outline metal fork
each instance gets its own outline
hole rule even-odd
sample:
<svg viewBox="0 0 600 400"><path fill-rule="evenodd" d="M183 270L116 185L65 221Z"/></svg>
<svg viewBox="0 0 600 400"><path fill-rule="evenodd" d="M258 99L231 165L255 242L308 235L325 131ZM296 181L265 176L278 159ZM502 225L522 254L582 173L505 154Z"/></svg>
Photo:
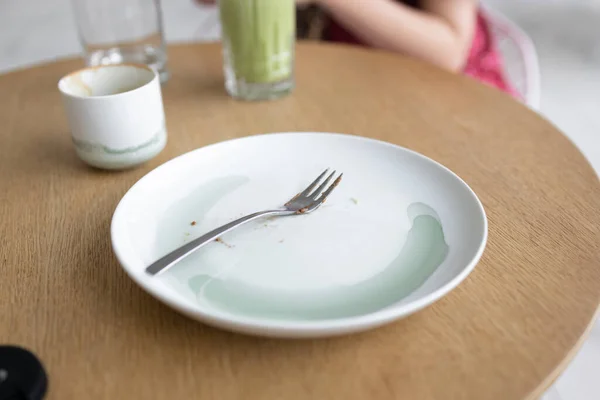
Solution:
<svg viewBox="0 0 600 400"><path fill-rule="evenodd" d="M334 170L324 181L323 178L329 172L326 170L303 191L299 193L278 209L263 211L251 214L231 222L205 234L168 254L156 261L146 268L146 272L151 275L156 275L166 270L208 243L217 239L222 235L244 224L262 217L271 216L285 216L307 214L317 210L341 181L343 174L341 174L330 184L336 173Z"/></svg>

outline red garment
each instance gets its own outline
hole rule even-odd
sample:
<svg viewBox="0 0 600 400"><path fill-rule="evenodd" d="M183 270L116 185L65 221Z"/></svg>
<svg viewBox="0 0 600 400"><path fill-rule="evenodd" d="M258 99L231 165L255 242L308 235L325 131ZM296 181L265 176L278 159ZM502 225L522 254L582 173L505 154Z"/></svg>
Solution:
<svg viewBox="0 0 600 400"><path fill-rule="evenodd" d="M518 93L513 89L504 76L504 71L502 59L500 53L497 48L488 24L484 16L478 12L476 30L470 51L463 73L508 93L516 97L520 97ZM326 34L326 40L337 42L352 44L364 45L359 39L332 20L328 27Z"/></svg>

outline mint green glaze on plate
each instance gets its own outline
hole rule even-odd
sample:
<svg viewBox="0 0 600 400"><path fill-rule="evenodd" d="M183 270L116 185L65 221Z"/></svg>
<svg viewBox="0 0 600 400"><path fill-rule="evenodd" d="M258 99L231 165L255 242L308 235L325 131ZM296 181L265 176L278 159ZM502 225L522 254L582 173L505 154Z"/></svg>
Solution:
<svg viewBox="0 0 600 400"><path fill-rule="evenodd" d="M422 203L415 203L410 205L407 211L412 220L412 226L409 231L407 238L398 255L384 270L370 279L351 286L331 288L326 290L304 291L291 292L287 291L267 291L247 285L235 279L223 279L217 274L213 276L202 274L192 277L188 282L189 288L197 295L199 302L207 302L228 312L260 317L290 319L328 319L355 316L379 310L400 300L422 285L426 280L444 260L448 252L448 246L445 241L442 227L434 210Z"/></svg>

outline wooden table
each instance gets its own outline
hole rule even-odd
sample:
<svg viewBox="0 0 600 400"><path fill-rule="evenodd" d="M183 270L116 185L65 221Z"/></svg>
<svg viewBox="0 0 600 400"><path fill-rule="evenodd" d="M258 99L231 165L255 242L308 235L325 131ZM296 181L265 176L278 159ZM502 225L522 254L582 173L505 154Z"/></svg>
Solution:
<svg viewBox="0 0 600 400"><path fill-rule="evenodd" d="M600 186L597 176L574 146L551 124L500 92L399 56L337 46L299 45L296 92L290 97L271 103L242 103L228 98L223 91L220 51L217 45L189 45L170 48L171 81L163 88L170 142L160 157L133 171L114 173L93 170L83 165L74 155L56 83L62 75L81 66L79 61L65 61L0 76L0 342L26 346L41 357L50 375L50 399L430 399L517 399L538 397L560 373L584 339L600 303ZM479 195L488 213L490 230L487 250L473 274L446 298L409 318L371 332L329 340L285 341L246 337L216 330L181 316L144 293L122 271L110 250L109 226L113 210L126 190L147 172L175 156L207 144L255 133L294 130L334 131L369 136L408 147L440 161L466 180Z"/></svg>

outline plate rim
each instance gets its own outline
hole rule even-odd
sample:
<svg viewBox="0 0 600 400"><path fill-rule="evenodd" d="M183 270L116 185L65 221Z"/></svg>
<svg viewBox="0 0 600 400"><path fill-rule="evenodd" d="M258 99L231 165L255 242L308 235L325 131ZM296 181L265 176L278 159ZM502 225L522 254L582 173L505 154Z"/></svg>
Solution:
<svg viewBox="0 0 600 400"><path fill-rule="evenodd" d="M297 131L288 131L259 134L230 139L210 144L179 155L167 161L148 172L131 186L119 201L112 216L110 229L112 249L121 267L132 280L148 294L172 308L194 319L213 326L244 333L262 336L296 338L306 337L331 336L367 330L408 316L436 302L456 288L474 269L480 260L486 247L488 239L488 220L482 202L470 186L454 172L442 164L420 153L402 146L381 140L350 134L327 132ZM463 186L474 200L483 222L483 236L473 257L454 278L431 293L400 306L389 306L367 314L333 319L311 320L284 320L252 317L219 311L213 308L194 306L188 302L163 293L150 279L140 279L128 265L126 252L120 243L119 222L124 219L123 210L132 192L154 173L196 153L210 151L213 147L233 142L278 136L299 136L336 137L373 143L408 153L434 165L449 174Z"/></svg>

